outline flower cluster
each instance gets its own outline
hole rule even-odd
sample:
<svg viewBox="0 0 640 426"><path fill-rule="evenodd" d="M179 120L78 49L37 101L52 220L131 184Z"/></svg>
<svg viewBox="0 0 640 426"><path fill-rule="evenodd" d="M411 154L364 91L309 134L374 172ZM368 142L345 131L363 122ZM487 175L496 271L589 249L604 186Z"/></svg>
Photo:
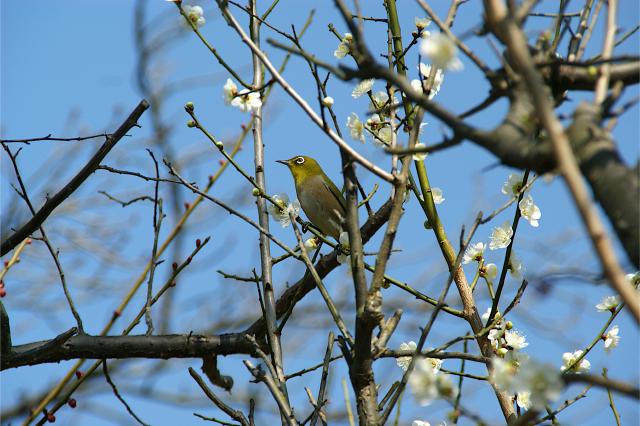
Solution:
<svg viewBox="0 0 640 426"><path fill-rule="evenodd" d="M206 21L203 15L204 15L203 9L201 6L185 5L181 7L189 22L183 21L186 26L190 28L192 25L196 27L200 27L204 25Z"/></svg>
<svg viewBox="0 0 640 426"><path fill-rule="evenodd" d="M490 375L490 380L498 389L516 394L516 403L522 408L544 409L546 404L559 398L562 387L562 382L558 370L549 365L532 360L525 354L517 352L513 352L504 358L495 357L492 361L492 369Z"/></svg>
<svg viewBox="0 0 640 426"><path fill-rule="evenodd" d="M345 34L334 53L334 56L339 59L344 58L350 51L350 46L353 40L353 37L351 33L345 33Z"/></svg>
<svg viewBox="0 0 640 426"><path fill-rule="evenodd" d="M420 405L424 406L429 405L435 398L444 398L453 399L457 394L457 389L454 385L449 375L440 371L441 366L443 361L441 359L418 357L415 362L413 370L409 376L408 382L414 396ZM397 358L396 363L403 371L407 371L412 358L410 355ZM403 351L414 351L418 348L414 340L400 345L399 349Z"/></svg>
<svg viewBox="0 0 640 426"><path fill-rule="evenodd" d="M280 223L283 229L291 224L291 219L290 212L294 217L298 216L300 209L300 204L297 199L292 202L289 202L289 198L287 194L281 193L283 194L275 195L272 198L276 204L271 204L267 207L268 213L272 215L274 219Z"/></svg>
<svg viewBox="0 0 640 426"><path fill-rule="evenodd" d="M247 89L243 89L239 91L235 83L231 79L227 79L226 83L223 87L223 96L225 104L236 107L244 112L255 111L262 106L262 103L259 92L255 91L250 91Z"/></svg>

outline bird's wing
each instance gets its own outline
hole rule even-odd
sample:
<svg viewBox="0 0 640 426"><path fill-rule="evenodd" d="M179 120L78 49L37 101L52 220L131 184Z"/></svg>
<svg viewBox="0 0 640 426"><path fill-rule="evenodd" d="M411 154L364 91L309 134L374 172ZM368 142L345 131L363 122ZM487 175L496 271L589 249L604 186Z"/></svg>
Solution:
<svg viewBox="0 0 640 426"><path fill-rule="evenodd" d="M331 180L327 178L322 179L323 184L329 191L338 203L342 209L343 213L347 214L346 213L346 202L342 194Z"/></svg>

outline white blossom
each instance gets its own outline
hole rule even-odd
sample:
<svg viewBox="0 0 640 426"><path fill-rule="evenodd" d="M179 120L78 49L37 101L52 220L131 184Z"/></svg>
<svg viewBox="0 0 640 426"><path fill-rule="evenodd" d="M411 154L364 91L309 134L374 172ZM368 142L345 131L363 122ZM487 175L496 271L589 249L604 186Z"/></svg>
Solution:
<svg viewBox="0 0 640 426"><path fill-rule="evenodd" d="M303 244L306 250L309 251L316 249L318 246L318 240L314 237L312 237L305 240Z"/></svg>
<svg viewBox="0 0 640 426"><path fill-rule="evenodd" d="M432 187L431 190L433 200L436 205L440 204L445 201L443 194L441 189L437 187Z"/></svg>
<svg viewBox="0 0 640 426"><path fill-rule="evenodd" d="M633 286L637 288L640 284L640 271L638 271L638 272L626 274L625 277Z"/></svg>
<svg viewBox="0 0 640 426"><path fill-rule="evenodd" d="M238 92L236 84L229 78L228 78L224 86L223 87L223 95L224 103L229 106L237 94Z"/></svg>
<svg viewBox="0 0 640 426"><path fill-rule="evenodd" d="M462 259L463 264L467 264L471 262L471 261L475 261L479 262L482 260L483 256L486 246L483 242L477 242L477 243L470 245L467 247L463 256L463 261Z"/></svg>
<svg viewBox="0 0 640 426"><path fill-rule="evenodd" d="M353 111L347 119L346 125L349 130L351 138L354 140L359 141L362 143L365 143L364 125L359 119L358 115Z"/></svg>
<svg viewBox="0 0 640 426"><path fill-rule="evenodd" d="M362 81L353 89L352 93L352 97L354 98L358 98L364 94L365 94L371 90L375 81L374 79L366 79Z"/></svg>
<svg viewBox="0 0 640 426"><path fill-rule="evenodd" d="M262 103L259 92L251 92L247 89L244 89L237 93L239 94L231 100L231 105L238 108L244 112L254 111L261 107Z"/></svg>
<svg viewBox="0 0 640 426"><path fill-rule="evenodd" d="M599 312L606 312L614 310L620 303L620 299L616 296L608 296L604 298L603 298L601 302L595 306Z"/></svg>
<svg viewBox="0 0 640 426"><path fill-rule="evenodd" d="M526 391L522 391L516 394L516 403L520 408L528 410L531 408L531 392Z"/></svg>
<svg viewBox="0 0 640 426"><path fill-rule="evenodd" d="M606 334L604 337L604 343L605 351L609 352L613 349L618 345L620 339L619 332L619 327L615 324Z"/></svg>
<svg viewBox="0 0 640 426"><path fill-rule="evenodd" d="M519 366L511 384L511 391L520 394L525 392L529 392L529 400L530 406L534 409L544 409L545 405L559 397L563 387L563 383L557 370L550 365L537 362L528 358L524 358L519 361Z"/></svg>
<svg viewBox="0 0 640 426"><path fill-rule="evenodd" d="M535 205L531 196L532 195L528 195L519 202L519 207L521 215L529 222L531 226L536 227L540 226L538 221L541 217L541 212L538 206Z"/></svg>
<svg viewBox="0 0 640 426"><path fill-rule="evenodd" d="M508 177L507 181L503 185L501 191L504 194L510 196L514 196L518 195L523 186L523 175L515 173L511 173Z"/></svg>
<svg viewBox="0 0 640 426"><path fill-rule="evenodd" d="M420 359L416 360L414 369L409 377L409 384L416 400L420 405L424 406L429 405L432 401L438 397L455 398L457 390L448 374L434 372L433 364L427 359Z"/></svg>
<svg viewBox="0 0 640 426"><path fill-rule="evenodd" d="M510 243L513 235L513 231L509 222L505 221L502 225L498 227L494 227L490 238L489 249L494 250L502 248L506 248Z"/></svg>
<svg viewBox="0 0 640 426"><path fill-rule="evenodd" d="M408 369L412 356L405 356L403 357L399 357L396 359L396 363L404 372ZM417 345L414 341L410 341L406 343L403 342L399 347L399 350L404 351L411 350L409 351L414 351L417 349Z"/></svg>
<svg viewBox="0 0 640 426"><path fill-rule="evenodd" d="M519 279L521 278L524 271L524 266L520 259L516 255L513 249L510 254L509 262L508 267L510 273L514 278Z"/></svg>
<svg viewBox="0 0 640 426"><path fill-rule="evenodd" d="M389 100L388 92L384 91L379 91L372 94L372 100L369 104L369 111L375 112L386 105Z"/></svg>
<svg viewBox="0 0 640 426"><path fill-rule="evenodd" d="M525 348L530 344L526 340L525 336L518 331L514 329L510 330L506 330L504 336L505 341L508 346L515 350L519 350Z"/></svg>
<svg viewBox="0 0 640 426"><path fill-rule="evenodd" d="M322 103L325 107L329 107L333 106L334 102L334 98L330 96L327 96L322 99Z"/></svg>
<svg viewBox="0 0 640 426"><path fill-rule="evenodd" d="M413 420L411 426L431 426L429 422L420 420Z"/></svg>
<svg viewBox="0 0 640 426"><path fill-rule="evenodd" d="M339 59L343 58L349 53L350 49L350 45L353 39L352 34L350 33L345 33L345 34L342 40L335 51L334 52L334 56Z"/></svg>
<svg viewBox="0 0 640 426"><path fill-rule="evenodd" d="M589 370L591 365L589 361L584 358L581 359L579 363L576 364L577 359L581 357L584 352L583 350L578 350L572 353L568 351L562 355L562 360L563 364L561 367L561 371L566 371L564 370L570 369L570 371L580 373Z"/></svg>
<svg viewBox="0 0 640 426"><path fill-rule="evenodd" d="M501 340L504 335L504 331L501 329L495 329L495 328L490 330L487 337L490 342L492 347L497 350L501 345Z"/></svg>
<svg viewBox="0 0 640 426"><path fill-rule="evenodd" d="M184 13L187 18L194 26L199 27L203 26L206 21L203 15L204 14L203 10L201 6L185 5L182 8ZM190 26L187 24L188 28Z"/></svg>
<svg viewBox="0 0 640 426"><path fill-rule="evenodd" d="M348 233L346 231L341 233L339 237L339 242L342 249L348 252L350 249ZM337 257L337 260L339 264L350 263L350 255L345 254L341 252Z"/></svg>
<svg viewBox="0 0 640 426"><path fill-rule="evenodd" d="M441 88L442 84L444 80L444 73L441 68L437 68L433 84L428 98L431 99L437 95ZM423 76L425 80L429 77L431 70L431 66L423 63L419 63L419 71Z"/></svg>
<svg viewBox="0 0 640 426"><path fill-rule="evenodd" d="M381 119L381 117L377 114L372 114L372 116L367 120L365 124L365 128L374 136L374 142L380 145L388 145L391 143L393 134L391 128L390 123Z"/></svg>
<svg viewBox="0 0 640 426"><path fill-rule="evenodd" d="M425 56L428 57L435 66L442 69L448 69L454 71L458 71L463 69L463 65L459 58L457 57L458 49L452 40L446 34L439 33L422 40L420 47L420 53Z"/></svg>
<svg viewBox="0 0 640 426"><path fill-rule="evenodd" d="M492 367L489 378L491 382L499 389L506 391L509 391L512 387L513 379L517 371L517 366L509 360L498 357L494 357L492 360Z"/></svg>
<svg viewBox="0 0 640 426"><path fill-rule="evenodd" d="M431 19L427 18L428 17L422 18L415 17L414 20L415 25L418 30L424 30L431 23Z"/></svg>
<svg viewBox="0 0 640 426"><path fill-rule="evenodd" d="M415 152L412 157L414 161L422 161L427 157L427 153L425 152ZM423 143L419 142L414 145L414 149L417 149L424 148L427 146Z"/></svg>
<svg viewBox="0 0 640 426"><path fill-rule="evenodd" d="M289 202L289 198L287 194L283 193L272 197L276 204L269 204L267 208L268 213L272 215L274 219L280 223L283 229L291 224L291 220L290 213L292 213L294 217L298 216L300 209L300 204L297 199L292 202Z"/></svg>

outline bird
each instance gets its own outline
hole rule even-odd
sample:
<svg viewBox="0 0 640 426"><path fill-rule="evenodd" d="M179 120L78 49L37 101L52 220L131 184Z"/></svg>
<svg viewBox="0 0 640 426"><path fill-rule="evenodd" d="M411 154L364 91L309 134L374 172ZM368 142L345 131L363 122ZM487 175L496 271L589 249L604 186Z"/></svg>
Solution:
<svg viewBox="0 0 640 426"><path fill-rule="evenodd" d="M338 188L324 172L316 160L307 156L299 155L287 160L277 160L277 162L287 166L293 177L299 202L302 209L311 223L324 234L332 237L339 241L346 213L346 200Z"/></svg>

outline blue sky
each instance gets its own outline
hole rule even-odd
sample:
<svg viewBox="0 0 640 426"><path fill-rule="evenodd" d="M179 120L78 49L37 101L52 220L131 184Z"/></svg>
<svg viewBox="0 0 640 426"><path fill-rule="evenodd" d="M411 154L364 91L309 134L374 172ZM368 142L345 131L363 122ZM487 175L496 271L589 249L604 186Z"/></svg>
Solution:
<svg viewBox="0 0 640 426"><path fill-rule="evenodd" d="M1 75L0 124L2 139L52 135L65 137L111 131L142 97L135 81L134 1L57 2L9 1L1 5ZM125 210L95 194L101 189L116 194L151 194L153 186L137 180L98 172L71 199L71 217L54 216L46 224L60 250L73 293L84 302L80 308L88 332L97 334L139 271L152 246L149 204L137 204ZM259 309L252 290L224 280L214 272L219 268L245 275L259 266L255 231L209 204L203 204L188 229L183 256L193 240L212 234L213 240L180 281L185 284L176 295L176 306L183 306L172 318L172 332L200 331L226 316L233 317L242 309ZM172 82L203 75L207 83L180 91L168 98L158 113L173 128L168 141L176 158L192 157L182 168L184 176L201 184L216 168L221 155L195 130L187 129L183 104L192 101L203 124L226 143L231 142L248 116L222 104L222 86L228 76L194 35L183 32L165 49L154 51L155 82ZM593 308L610 289L567 279L552 282L549 294L530 288L512 320L527 336L529 355L559 366L562 353L586 346L606 319ZM541 178L531 191L543 214L540 229L521 222L515 247L531 276L569 267L598 275L599 267L565 187L558 178L547 184ZM430 156L427 161L431 183L443 190L446 201L438 207L451 241L457 241L462 223L468 226L479 210L490 212L506 201L499 188L512 170L498 166L494 157L467 142L460 146ZM8 295L3 301L12 318L14 344L49 338L73 325L55 276L34 284L27 277L41 276L50 263L40 246L6 276ZM305 153L318 159L329 176L341 183L336 147L317 129L279 87L269 101L265 114L266 167L269 193L294 192L291 177L275 160ZM435 297L447 276L433 235L421 227L424 219L414 199L407 204L396 246L403 251L393 255L388 272ZM36 205L62 185L97 147L100 140L77 143L25 145L19 159ZM295 327L284 337L285 347L295 348L296 356L284 358L288 373L320 361L330 319L318 294L312 293L291 318ZM326 3L283 0L269 19L280 28L301 27L310 8L316 7L314 22L302 41L304 47L332 63L337 40L326 29L331 22L343 33L345 24ZM589 357L594 374L607 365L611 377L638 383L638 330L625 312L616 321L623 337L619 349L606 356L600 344ZM447 74L437 101L458 114L481 101L488 86L465 57L465 71ZM151 174L153 167L144 148L160 149L149 139L153 127L149 111L126 139L120 142L104 163ZM2 408L13 406L23 392L42 389L65 372L69 363L6 371L0 375ZM130 375L119 380L134 388L157 381L157 389L198 396L198 389L186 372L187 366L199 367L198 360L181 360L158 364L171 366L164 376L152 380L143 371L159 363L129 363ZM156 403L133 392L126 397L140 416L152 424L201 424L192 411L223 417L203 399L197 408L168 403ZM245 79L250 80L250 56L208 1L204 3L207 22L201 31ZM97 387L98 396L80 401L76 413L65 407L58 415L58 424L111 424L131 421L108 414L124 411L105 385ZM93 222L114 226L114 238L106 234L108 249L119 249L129 260L112 266L96 256L70 253L84 241L85 223ZM406 308L401 330L389 345L417 339L430 311L392 288L383 295L390 302L406 300L407 306L386 306L387 315L397 307ZM569 424L608 424L612 421L605 392L592 389L587 400L566 411ZM230 169L216 186L213 195L236 204L245 213L255 217L249 186ZM615 128L614 135L624 158L632 165L638 160L638 109L635 105ZM349 96L354 82L343 83L332 78L328 86L341 124L353 110L363 117L369 102ZM157 0L147 2L147 24L153 36L178 26L177 9L171 4ZM304 63L294 57L284 75L305 98L315 100L315 87ZM486 386L471 382L463 391L488 419L498 419L497 405ZM407 393L402 404L403 423L420 416L434 423L444 418L447 408L442 402L421 410ZM234 396L250 394L260 385L250 384L239 355L221 360L223 371L236 377ZM426 345L435 346L467 330L461 323L442 317ZM344 266L326 280L331 293L340 300L352 300L352 288ZM480 23L479 1L462 7L454 28L460 34ZM3 218L11 206L13 173L3 153L1 205ZM303 273L303 265L290 263L274 270L278 293ZM346 376L344 366L337 363L332 378L331 409L339 411L344 405L339 381ZM303 385L317 390L319 375L291 381L300 413L306 413ZM367 43L383 53L387 36L379 23L365 25ZM637 25L638 3L627 1L619 17L619 26L627 31ZM637 401L615 397L625 424L638 424ZM486 129L494 125L506 108L505 101L470 121ZM401 375L392 360L382 360L376 373L385 387ZM382 165L388 165L388 157L369 141L365 146L349 141L360 152ZM402 4L400 17L406 40L418 11L413 3ZM485 41L471 37L467 43L494 67L498 63ZM474 240L487 241L492 227L512 218L513 206L491 223L479 229ZM440 142L444 127L427 115L426 143ZM531 18L527 34L533 38L551 23L547 19ZM602 38L602 15L586 55L597 54ZM637 35L621 45L618 54L637 54L639 46ZM275 234L291 245L296 241L291 231L271 222ZM250 139L237 159L248 170L252 165ZM591 94L576 94L561 110L570 113L580 99L591 99ZM365 15L382 16L384 8L373 3L365 8ZM376 207L383 203L390 188L383 186L372 202ZM416 78L417 52L408 55L411 78ZM359 169L363 184L370 189L377 180ZM265 46L274 63L279 64L284 54ZM629 87L621 102L637 97L638 87ZM512 279L504 290L509 301L518 284ZM81 410L83 404L97 406L98 418ZM554 12L555 2L545 1L536 10ZM163 236L177 217L169 208ZM211 333L234 331L244 328L232 323ZM477 298L481 312L488 306L486 291ZM440 17L446 13L446 2L433 2ZM563 397L571 398L581 389L574 384ZM166 277L170 261L159 267L159 277ZM491 252L490 261L500 262L504 252ZM180 191L184 202L194 199L185 189ZM130 311L137 311L142 299L138 295ZM130 312L113 332L121 332ZM28 259L42 266L30 271ZM264 28L264 39L277 36ZM366 249L377 250L375 238ZM378 81L374 88L381 91L385 86ZM87 286L93 276L99 285ZM263 406L273 407L269 400L262 399ZM160 188L167 198L169 187ZM447 367L458 368L457 360ZM353 317L345 310L350 325Z"/></svg>

